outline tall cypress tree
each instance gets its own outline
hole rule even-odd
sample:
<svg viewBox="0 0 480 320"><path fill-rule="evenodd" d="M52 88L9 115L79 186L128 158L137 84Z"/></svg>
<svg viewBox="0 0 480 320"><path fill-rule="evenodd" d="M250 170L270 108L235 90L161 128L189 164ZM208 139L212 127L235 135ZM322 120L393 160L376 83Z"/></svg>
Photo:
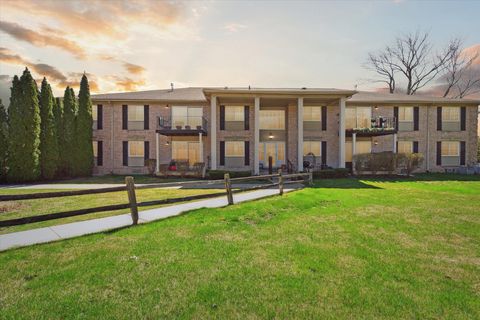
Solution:
<svg viewBox="0 0 480 320"><path fill-rule="evenodd" d="M53 94L50 86L45 78L44 78L41 85L40 104L41 125L40 146L40 154L41 174L44 179L53 179L57 171L59 154L57 139L56 126L53 110L54 100Z"/></svg>
<svg viewBox="0 0 480 320"><path fill-rule="evenodd" d="M58 162L56 176L59 177L64 176L65 174L66 163L64 149L64 136L63 113L63 104L61 98L54 98L53 112L57 137L58 155Z"/></svg>
<svg viewBox="0 0 480 320"><path fill-rule="evenodd" d="M38 88L27 67L20 79L15 76L12 83L12 88L11 101L9 109L9 137L13 137L9 139L8 176L9 181L32 181L38 179L40 175L40 164L39 160L40 152L39 148L40 140L40 113L38 95Z"/></svg>
<svg viewBox="0 0 480 320"><path fill-rule="evenodd" d="M77 147L77 174L80 176L89 176L92 174L93 164L92 129L93 124L92 113L92 103L90 98L90 94L88 80L84 73L81 80L78 103L78 112L76 129Z"/></svg>
<svg viewBox="0 0 480 320"><path fill-rule="evenodd" d="M8 146L8 118L6 110L0 98L0 181L6 180L7 158L8 152L7 154Z"/></svg>
<svg viewBox="0 0 480 320"><path fill-rule="evenodd" d="M63 152L65 157L65 174L71 177L76 176L78 171L76 168L76 163L77 161L76 156L77 152L76 139L76 124L77 106L73 89L68 86L65 90L63 104L64 108L63 121L64 130L63 134L64 144Z"/></svg>

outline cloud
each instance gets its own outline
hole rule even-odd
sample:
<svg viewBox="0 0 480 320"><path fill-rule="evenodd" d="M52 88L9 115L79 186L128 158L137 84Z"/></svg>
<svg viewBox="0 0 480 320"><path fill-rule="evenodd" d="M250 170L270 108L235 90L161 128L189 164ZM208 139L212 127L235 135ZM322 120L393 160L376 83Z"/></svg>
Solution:
<svg viewBox="0 0 480 320"><path fill-rule="evenodd" d="M476 56L475 60L473 61L473 65L477 65L480 66L480 44L476 44L474 45L464 49L462 52L465 56L467 58Z"/></svg>
<svg viewBox="0 0 480 320"><path fill-rule="evenodd" d="M232 23L225 25L224 28L225 29L232 33L234 33L247 28L247 26L243 24L233 23Z"/></svg>
<svg viewBox="0 0 480 320"><path fill-rule="evenodd" d="M36 16L41 16L47 18L52 18L62 25L62 30L65 29L74 34L91 37L96 36L108 37L117 39L121 39L125 38L126 29L132 26L136 26L142 24L162 29L179 22L183 22L182 18L185 12L184 4L179 2L139 0L135 1L72 0L68 1L47 0L37 1L15 0L17 1L4 1L2 5L4 9L16 12L28 12Z"/></svg>
<svg viewBox="0 0 480 320"><path fill-rule="evenodd" d="M134 91L138 89L138 87L146 85L145 84L145 80L143 79L137 80L127 77L111 76L110 78L115 82L116 88L117 90L124 91Z"/></svg>
<svg viewBox="0 0 480 320"><path fill-rule="evenodd" d="M126 69L126 70L132 74L137 75L138 75L142 74L145 70L145 68L139 65L133 64L128 62L124 62L123 65Z"/></svg>
<svg viewBox="0 0 480 320"><path fill-rule="evenodd" d="M31 69L31 71L42 78L45 77L59 88L63 89L67 86L78 88L80 84L80 80L83 74L84 73L69 73L68 76L53 66L43 63L34 63L16 54L5 48L0 48L0 62L27 67ZM87 77L89 78L89 84L92 92L98 92L99 88L95 76L87 73Z"/></svg>
<svg viewBox="0 0 480 320"><path fill-rule="evenodd" d="M45 29L43 30L47 33L42 34L30 29L23 27L19 24L5 21L0 21L0 30L1 30L18 40L24 41L39 47L56 47L71 53L77 57L81 59L85 59L86 55L85 50L76 43L67 39L54 35L54 33Z"/></svg>

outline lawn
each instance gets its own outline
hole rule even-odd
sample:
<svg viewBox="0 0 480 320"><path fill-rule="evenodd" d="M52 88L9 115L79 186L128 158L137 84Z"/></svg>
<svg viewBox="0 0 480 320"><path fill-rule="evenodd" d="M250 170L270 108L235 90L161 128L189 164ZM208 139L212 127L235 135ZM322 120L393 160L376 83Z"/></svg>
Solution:
<svg viewBox="0 0 480 320"><path fill-rule="evenodd" d="M480 319L480 177L440 176L425 175L416 180L346 179L317 181L313 187L284 195L219 209L200 209L178 217L125 229L0 253L0 299L1 319L20 318L157 319L161 318L206 319L324 318L453 319Z"/></svg>

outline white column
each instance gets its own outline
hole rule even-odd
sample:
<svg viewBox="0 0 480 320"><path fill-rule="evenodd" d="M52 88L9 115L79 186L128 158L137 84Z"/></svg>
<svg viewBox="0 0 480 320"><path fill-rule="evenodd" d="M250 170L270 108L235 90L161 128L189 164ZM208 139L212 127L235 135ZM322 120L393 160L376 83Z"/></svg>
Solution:
<svg viewBox="0 0 480 320"><path fill-rule="evenodd" d="M200 162L206 162L204 161L203 148L203 135L201 131L199 134L199 158Z"/></svg>
<svg viewBox="0 0 480 320"><path fill-rule="evenodd" d="M353 133L352 136L352 159L353 157L356 153L356 133Z"/></svg>
<svg viewBox="0 0 480 320"><path fill-rule="evenodd" d="M338 167L341 168L345 168L345 99L343 96L339 101L339 162Z"/></svg>
<svg viewBox="0 0 480 320"><path fill-rule="evenodd" d="M303 119L303 115L304 111L303 106L303 97L299 97L301 98L298 98L297 107L297 126L298 132L297 143L298 147L297 151L298 171L303 171Z"/></svg>
<svg viewBox="0 0 480 320"><path fill-rule="evenodd" d="M397 153L397 135L395 132L393 135L393 152L396 153Z"/></svg>
<svg viewBox="0 0 480 320"><path fill-rule="evenodd" d="M156 132L156 173L160 172L159 171L160 159L159 160L160 156L159 141L159 134L160 133Z"/></svg>
<svg viewBox="0 0 480 320"><path fill-rule="evenodd" d="M211 158L211 169L216 171L217 167L217 138L216 133L217 135L216 114L217 109L216 107L217 97L212 95L211 100L210 121L211 127L211 131L210 135L211 139L211 150L210 154Z"/></svg>
<svg viewBox="0 0 480 320"><path fill-rule="evenodd" d="M255 97L254 108L254 147L253 145L254 151L254 175L258 175L259 173L259 138L260 112L259 114L260 108L260 99L259 97Z"/></svg>

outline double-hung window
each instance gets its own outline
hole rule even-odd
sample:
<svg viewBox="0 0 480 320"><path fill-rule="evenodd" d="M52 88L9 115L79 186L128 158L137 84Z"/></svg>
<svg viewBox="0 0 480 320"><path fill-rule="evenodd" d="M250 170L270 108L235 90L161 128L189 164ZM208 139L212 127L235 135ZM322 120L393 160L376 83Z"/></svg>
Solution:
<svg viewBox="0 0 480 320"><path fill-rule="evenodd" d="M142 105L129 105L128 108L128 130L144 130L145 126L144 125L144 106Z"/></svg>
<svg viewBox="0 0 480 320"><path fill-rule="evenodd" d="M260 110L260 129L263 130L284 130L285 128L285 111L283 110Z"/></svg>
<svg viewBox="0 0 480 320"><path fill-rule="evenodd" d="M144 160L145 149L144 148L145 142L143 141L129 141L128 144L128 162L129 166L144 166L145 161Z"/></svg>
<svg viewBox="0 0 480 320"><path fill-rule="evenodd" d="M316 157L322 156L321 155L321 141L304 141L303 144L303 152L304 156L310 155L312 154Z"/></svg>

